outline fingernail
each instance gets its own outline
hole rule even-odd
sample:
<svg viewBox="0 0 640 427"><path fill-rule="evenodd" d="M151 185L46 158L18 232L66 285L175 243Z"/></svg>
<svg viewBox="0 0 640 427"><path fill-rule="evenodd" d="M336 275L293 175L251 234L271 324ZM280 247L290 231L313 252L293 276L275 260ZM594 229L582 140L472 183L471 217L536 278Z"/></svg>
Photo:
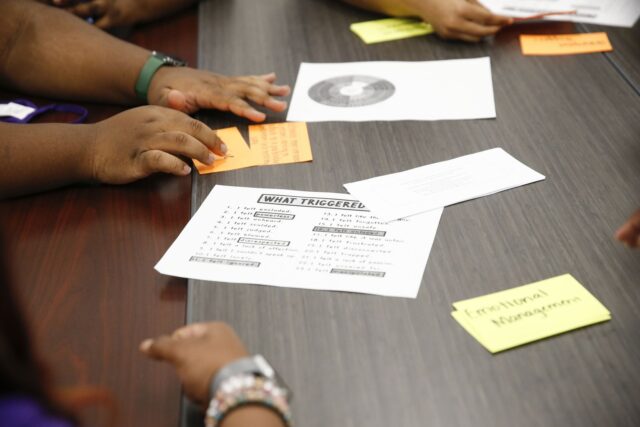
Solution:
<svg viewBox="0 0 640 427"><path fill-rule="evenodd" d="M220 148L220 150L224 153L226 153L228 151L227 147L225 143L221 143Z"/></svg>
<svg viewBox="0 0 640 427"><path fill-rule="evenodd" d="M190 174L191 170L191 169L192 168L187 165L186 164L183 168L183 174L186 175Z"/></svg>
<svg viewBox="0 0 640 427"><path fill-rule="evenodd" d="M207 159L206 164L210 165L214 163L215 158L214 154L210 152Z"/></svg>
<svg viewBox="0 0 640 427"><path fill-rule="evenodd" d="M153 342L153 340L151 339L145 339L140 345L139 349L144 352L147 352L151 346Z"/></svg>

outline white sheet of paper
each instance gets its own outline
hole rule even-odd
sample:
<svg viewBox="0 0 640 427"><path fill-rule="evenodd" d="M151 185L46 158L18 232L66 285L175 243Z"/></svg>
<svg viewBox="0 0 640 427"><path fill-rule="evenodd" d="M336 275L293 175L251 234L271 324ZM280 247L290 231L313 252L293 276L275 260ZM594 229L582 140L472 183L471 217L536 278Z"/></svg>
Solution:
<svg viewBox="0 0 640 427"><path fill-rule="evenodd" d="M234 187L216 185L177 239L154 268L162 274L204 280L326 290L344 291L413 298L417 296L425 267L436 233L442 209L391 223L383 223L373 216L364 205L347 194L307 192L289 190Z"/></svg>
<svg viewBox="0 0 640 427"><path fill-rule="evenodd" d="M485 6L497 14L516 17L525 17L547 12L570 11L574 9L577 13L573 15L551 16L543 19L569 21L625 27L632 27L640 15L640 0L480 0Z"/></svg>
<svg viewBox="0 0 640 427"><path fill-rule="evenodd" d="M30 114L36 110L34 108L26 106L16 103L11 102L7 104L0 104L0 117L13 117L22 120Z"/></svg>
<svg viewBox="0 0 640 427"><path fill-rule="evenodd" d="M363 62L341 63L301 63L288 114L287 120L312 122L327 121L349 121L438 120L496 118L490 61L488 57L482 58L419 62Z"/></svg>
<svg viewBox="0 0 640 427"><path fill-rule="evenodd" d="M545 179L545 177L517 160L500 148L496 148L397 173L346 184L344 186L352 195L365 203L375 215L384 221L389 221L409 216L495 193Z"/></svg>

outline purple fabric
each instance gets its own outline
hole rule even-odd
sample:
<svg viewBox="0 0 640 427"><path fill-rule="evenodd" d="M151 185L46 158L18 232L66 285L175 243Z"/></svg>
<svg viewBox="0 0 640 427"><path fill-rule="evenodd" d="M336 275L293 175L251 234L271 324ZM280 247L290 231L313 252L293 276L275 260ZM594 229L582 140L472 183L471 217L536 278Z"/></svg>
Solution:
<svg viewBox="0 0 640 427"><path fill-rule="evenodd" d="M72 422L49 415L37 402L30 398L26 397L5 397L0 399L0 427L73 427Z"/></svg>
<svg viewBox="0 0 640 427"><path fill-rule="evenodd" d="M72 104L52 104L41 107L38 107L30 101L25 99L19 99L11 101L12 102L33 108L36 110L23 119L19 119L14 117L0 117L0 121L11 123L28 123L35 117L45 113L45 112L52 111L68 113L72 113L78 115L78 118L70 122L71 123L76 124L84 122L88 114L88 110L81 106ZM9 103L6 101L0 101L0 103Z"/></svg>

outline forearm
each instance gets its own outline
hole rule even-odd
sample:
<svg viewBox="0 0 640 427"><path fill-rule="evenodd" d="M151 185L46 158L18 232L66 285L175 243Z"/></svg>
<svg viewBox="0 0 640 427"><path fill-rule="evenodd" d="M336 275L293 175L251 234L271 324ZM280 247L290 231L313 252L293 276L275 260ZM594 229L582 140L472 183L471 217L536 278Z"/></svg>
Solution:
<svg viewBox="0 0 640 427"><path fill-rule="evenodd" d="M93 141L93 125L41 124L24 125L0 123L0 149L3 165L0 169L0 199L41 191L91 179L92 166L89 159L90 145Z"/></svg>
<svg viewBox="0 0 640 427"><path fill-rule="evenodd" d="M25 0L1 0L0 5L0 48L5 48L0 55L0 80L6 85L21 92L41 95L47 97L94 101L123 104L137 104L134 89L136 79L149 54L146 50L113 37L87 24L80 19L64 11Z"/></svg>

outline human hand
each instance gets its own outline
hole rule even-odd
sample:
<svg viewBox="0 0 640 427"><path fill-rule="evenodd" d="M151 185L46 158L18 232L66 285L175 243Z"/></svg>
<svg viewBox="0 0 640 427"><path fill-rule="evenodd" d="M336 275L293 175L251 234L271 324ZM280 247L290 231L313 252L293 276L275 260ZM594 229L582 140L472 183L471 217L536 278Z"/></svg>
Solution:
<svg viewBox="0 0 640 427"><path fill-rule="evenodd" d="M266 108L275 112L281 112L287 109L287 103L274 98L274 96L287 96L290 92L290 86L282 86L274 84L277 76L273 73L257 76L229 77L211 72L185 67L160 67L153 77L148 92L148 100L149 104L159 105L175 109L190 114L202 109L215 109L223 111L229 111L238 116L243 117L255 122L263 122L267 116L262 112L256 110L249 102Z"/></svg>
<svg viewBox="0 0 640 427"><path fill-rule="evenodd" d="M50 4L64 9L82 18L93 18L96 26L105 29L115 27L132 25L141 20L138 4L140 2L128 0L49 0Z"/></svg>
<svg viewBox="0 0 640 427"><path fill-rule="evenodd" d="M165 335L154 339L147 339L140 344L140 351L152 359L169 362L175 367L186 395L194 402L202 406L207 405L209 398L209 386L214 375L224 366L233 361L248 356L247 352L239 338L231 327L224 323L217 322L213 323L196 323L178 329L170 336Z"/></svg>
<svg viewBox="0 0 640 427"><path fill-rule="evenodd" d="M214 160L212 152L222 157L226 152L226 147L213 130L203 123L175 110L153 106L145 106L126 111L94 125L94 140L88 151L89 155L87 163L90 170L89 174L94 180L105 183L118 184L128 183L158 172L162 172L177 175L188 175L192 169L178 156L196 159L206 164L212 164Z"/></svg>
<svg viewBox="0 0 640 427"><path fill-rule="evenodd" d="M438 35L446 39L458 39L470 42L478 42L484 37L492 35L499 31L502 27L514 23L512 18L493 14L477 0L407 0L407 8L433 26Z"/></svg>
<svg viewBox="0 0 640 427"><path fill-rule="evenodd" d="M640 247L640 209L634 213L624 225L618 229L615 236L618 240L631 247L636 248Z"/></svg>

